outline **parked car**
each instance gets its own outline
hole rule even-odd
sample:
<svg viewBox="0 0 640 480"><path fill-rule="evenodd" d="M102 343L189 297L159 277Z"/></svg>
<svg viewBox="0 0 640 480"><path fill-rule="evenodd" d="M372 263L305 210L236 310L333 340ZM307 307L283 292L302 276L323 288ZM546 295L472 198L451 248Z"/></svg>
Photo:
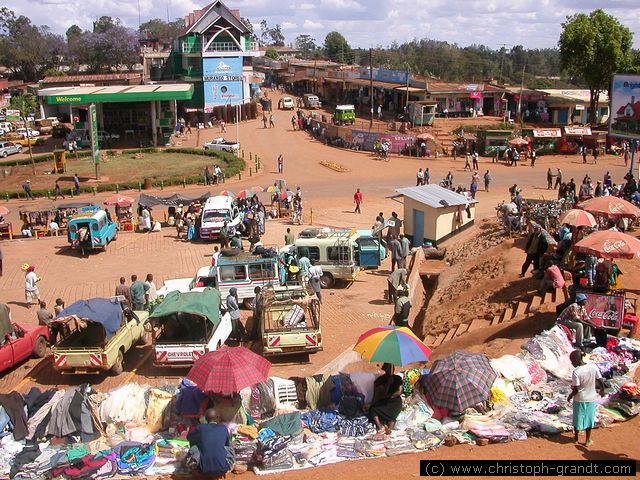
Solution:
<svg viewBox="0 0 640 480"><path fill-rule="evenodd" d="M229 229L234 229L242 230L244 216L233 199L227 196L219 195L220 196L211 197L207 199L203 207L199 232L200 239L214 239L219 237L220 230L226 221Z"/></svg>
<svg viewBox="0 0 640 480"><path fill-rule="evenodd" d="M61 312L53 322L60 324L67 333L52 348L54 370L64 374L94 374L109 371L115 375L123 373L124 354L143 338L145 325L150 315L145 311L132 311L122 303L119 296L111 299L97 298L76 302Z"/></svg>
<svg viewBox="0 0 640 480"><path fill-rule="evenodd" d="M31 356L32 355L38 358L43 358L47 352L47 344L49 337L48 326L24 326L12 322L9 306L0 303L0 372L8 369Z"/></svg>
<svg viewBox="0 0 640 480"><path fill-rule="evenodd" d="M4 158L8 156L8 155L20 153L22 152L22 147L20 144L16 144L11 142L1 141L0 144L0 156Z"/></svg>
<svg viewBox="0 0 640 480"><path fill-rule="evenodd" d="M307 93L303 95L303 101L305 108L311 108L313 109L322 107L321 101L317 95Z"/></svg>
<svg viewBox="0 0 640 480"><path fill-rule="evenodd" d="M332 119L334 124L344 125L347 124L354 124L356 118L354 105L337 105Z"/></svg>
<svg viewBox="0 0 640 480"><path fill-rule="evenodd" d="M240 144L236 142L230 142L221 137L212 140L211 142L208 142L203 145L204 150L213 150L231 152L237 152L240 148Z"/></svg>
<svg viewBox="0 0 640 480"><path fill-rule="evenodd" d="M207 352L216 350L224 345L232 331L232 325L230 314L223 309L220 292L212 288L206 288L202 291L194 291L183 293L176 291L170 292L151 314L149 322L153 332L152 339L152 344L154 352L154 365L162 367L187 367Z"/></svg>
<svg viewBox="0 0 640 480"><path fill-rule="evenodd" d="M22 127L24 128L17 128L16 133L26 139L28 137L35 138L33 137L37 137L40 135L40 131L34 130L30 128L26 128Z"/></svg>
<svg viewBox="0 0 640 480"><path fill-rule="evenodd" d="M116 133L111 133L104 131L99 131L98 134L98 141L101 143L108 143L114 141L116 141L120 139L120 135Z"/></svg>
<svg viewBox="0 0 640 480"><path fill-rule="evenodd" d="M70 218L68 222L68 241L72 249L80 249L84 255L85 250L97 249L100 248L106 251L110 242L117 240L117 224L108 218L105 211L98 207L92 206L77 214Z"/></svg>
<svg viewBox="0 0 640 480"><path fill-rule="evenodd" d="M0 134L5 134L13 131L14 127L12 123L2 120L4 121L0 121Z"/></svg>

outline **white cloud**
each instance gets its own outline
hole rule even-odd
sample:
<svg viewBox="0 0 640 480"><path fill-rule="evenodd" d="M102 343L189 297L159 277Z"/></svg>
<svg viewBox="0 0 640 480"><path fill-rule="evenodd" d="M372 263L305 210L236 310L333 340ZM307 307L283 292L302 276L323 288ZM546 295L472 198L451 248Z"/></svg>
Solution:
<svg viewBox="0 0 640 480"><path fill-rule="evenodd" d="M313 21L308 19L306 19L303 24L302 28L305 30L320 30L324 28L324 26L322 23Z"/></svg>
<svg viewBox="0 0 640 480"><path fill-rule="evenodd" d="M226 0L228 8L237 9L259 29L260 20L265 19L270 26L280 24L285 31L287 44L299 34L311 31L319 39L334 30L341 32L353 46L368 47L427 37L461 45L482 44L495 49L500 43L519 44L532 48L556 46L561 30L561 24L568 15L600 8L615 16L635 33L634 45L640 48L640 1L634 0L492 0L481 2L474 0L348 0L301 0L303 4L293 0ZM138 1L104 0L5 0L4 5L19 14L27 16L37 25L49 25L54 32L62 33L74 23L85 29L90 29L93 21L102 15L120 18L124 24L133 28L138 26ZM141 22L154 18L167 19L167 4L171 21L206 5L212 0L140 0Z"/></svg>

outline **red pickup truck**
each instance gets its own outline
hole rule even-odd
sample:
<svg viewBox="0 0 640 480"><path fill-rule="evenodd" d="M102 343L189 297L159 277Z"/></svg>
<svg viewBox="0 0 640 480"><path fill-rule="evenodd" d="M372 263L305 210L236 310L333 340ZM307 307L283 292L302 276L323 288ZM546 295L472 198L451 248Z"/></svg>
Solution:
<svg viewBox="0 0 640 480"><path fill-rule="evenodd" d="M4 304L0 304L0 372L4 371L33 355L38 358L43 358L47 352L47 344L49 337L48 326L22 326L11 322L10 310L8 306Z"/></svg>

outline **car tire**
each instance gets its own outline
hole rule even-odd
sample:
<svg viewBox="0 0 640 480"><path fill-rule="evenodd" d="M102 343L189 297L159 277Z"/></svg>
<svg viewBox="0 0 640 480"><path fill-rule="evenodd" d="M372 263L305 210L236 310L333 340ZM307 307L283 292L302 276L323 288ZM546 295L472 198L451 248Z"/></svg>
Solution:
<svg viewBox="0 0 640 480"><path fill-rule="evenodd" d="M47 350L47 342L45 338L46 337L41 336L39 337L38 337L34 345L33 351L33 355L37 358L43 358L46 356Z"/></svg>
<svg viewBox="0 0 640 480"><path fill-rule="evenodd" d="M114 375L119 375L123 373L124 369L124 355L122 350L121 348L118 352L115 363L114 364L111 369L111 373Z"/></svg>
<svg viewBox="0 0 640 480"><path fill-rule="evenodd" d="M323 274L320 278L321 289L322 288L330 288L334 286L335 280L333 276L329 273L323 273Z"/></svg>
<svg viewBox="0 0 640 480"><path fill-rule="evenodd" d="M5 151L3 151L1 155L4 159L5 158L8 156L8 153Z"/></svg>
<svg viewBox="0 0 640 480"><path fill-rule="evenodd" d="M20 144L17 148L17 152L18 154L22 153L22 147Z"/></svg>
<svg viewBox="0 0 640 480"><path fill-rule="evenodd" d="M253 310L254 303L255 299L255 297L251 298L245 298L242 303L243 307L248 310Z"/></svg>

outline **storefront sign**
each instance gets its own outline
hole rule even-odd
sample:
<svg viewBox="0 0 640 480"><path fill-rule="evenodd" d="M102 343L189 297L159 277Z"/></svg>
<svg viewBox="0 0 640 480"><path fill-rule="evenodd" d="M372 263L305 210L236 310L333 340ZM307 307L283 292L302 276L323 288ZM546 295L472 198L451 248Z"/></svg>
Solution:
<svg viewBox="0 0 640 480"><path fill-rule="evenodd" d="M208 113L212 112L214 106L229 104L236 104L241 102L243 98L242 63L242 58L238 57L227 57L223 58L203 58L204 99L205 106L204 111Z"/></svg>
<svg viewBox="0 0 640 480"><path fill-rule="evenodd" d="M548 129L533 129L533 136L537 138L560 138L561 136L561 132L559 128L552 128Z"/></svg>
<svg viewBox="0 0 640 480"><path fill-rule="evenodd" d="M592 134L591 129L590 127L564 127L565 133L565 135L580 136L589 136Z"/></svg>
<svg viewBox="0 0 640 480"><path fill-rule="evenodd" d="M98 137L98 128L97 113L97 109L95 104L91 104L89 107L89 131L92 153L92 158L95 165L97 165L100 163L100 159Z"/></svg>
<svg viewBox="0 0 640 480"><path fill-rule="evenodd" d="M352 141L361 145L363 150L373 151L374 144L378 138L378 133L374 132L356 130L352 130Z"/></svg>
<svg viewBox="0 0 640 480"><path fill-rule="evenodd" d="M585 305L585 309L592 324L599 328L617 329L621 328L624 315L624 295L608 295L587 293L587 300Z"/></svg>
<svg viewBox="0 0 640 480"><path fill-rule="evenodd" d="M407 145L411 146L415 144L416 140L416 135L396 134L383 134L380 139L380 140L389 144L391 152L399 152Z"/></svg>
<svg viewBox="0 0 640 480"><path fill-rule="evenodd" d="M611 93L611 109L609 119L609 135L633 139L640 139L640 75L615 75L612 80Z"/></svg>
<svg viewBox="0 0 640 480"><path fill-rule="evenodd" d="M389 70L380 68L373 68L372 76L374 81L384 82L391 83L406 84L408 79L408 71ZM360 79L364 79L369 80L370 76L369 69L367 68L361 68L359 72L360 76Z"/></svg>
<svg viewBox="0 0 640 480"><path fill-rule="evenodd" d="M482 92L476 91L469 93L469 98L474 99L482 99Z"/></svg>

